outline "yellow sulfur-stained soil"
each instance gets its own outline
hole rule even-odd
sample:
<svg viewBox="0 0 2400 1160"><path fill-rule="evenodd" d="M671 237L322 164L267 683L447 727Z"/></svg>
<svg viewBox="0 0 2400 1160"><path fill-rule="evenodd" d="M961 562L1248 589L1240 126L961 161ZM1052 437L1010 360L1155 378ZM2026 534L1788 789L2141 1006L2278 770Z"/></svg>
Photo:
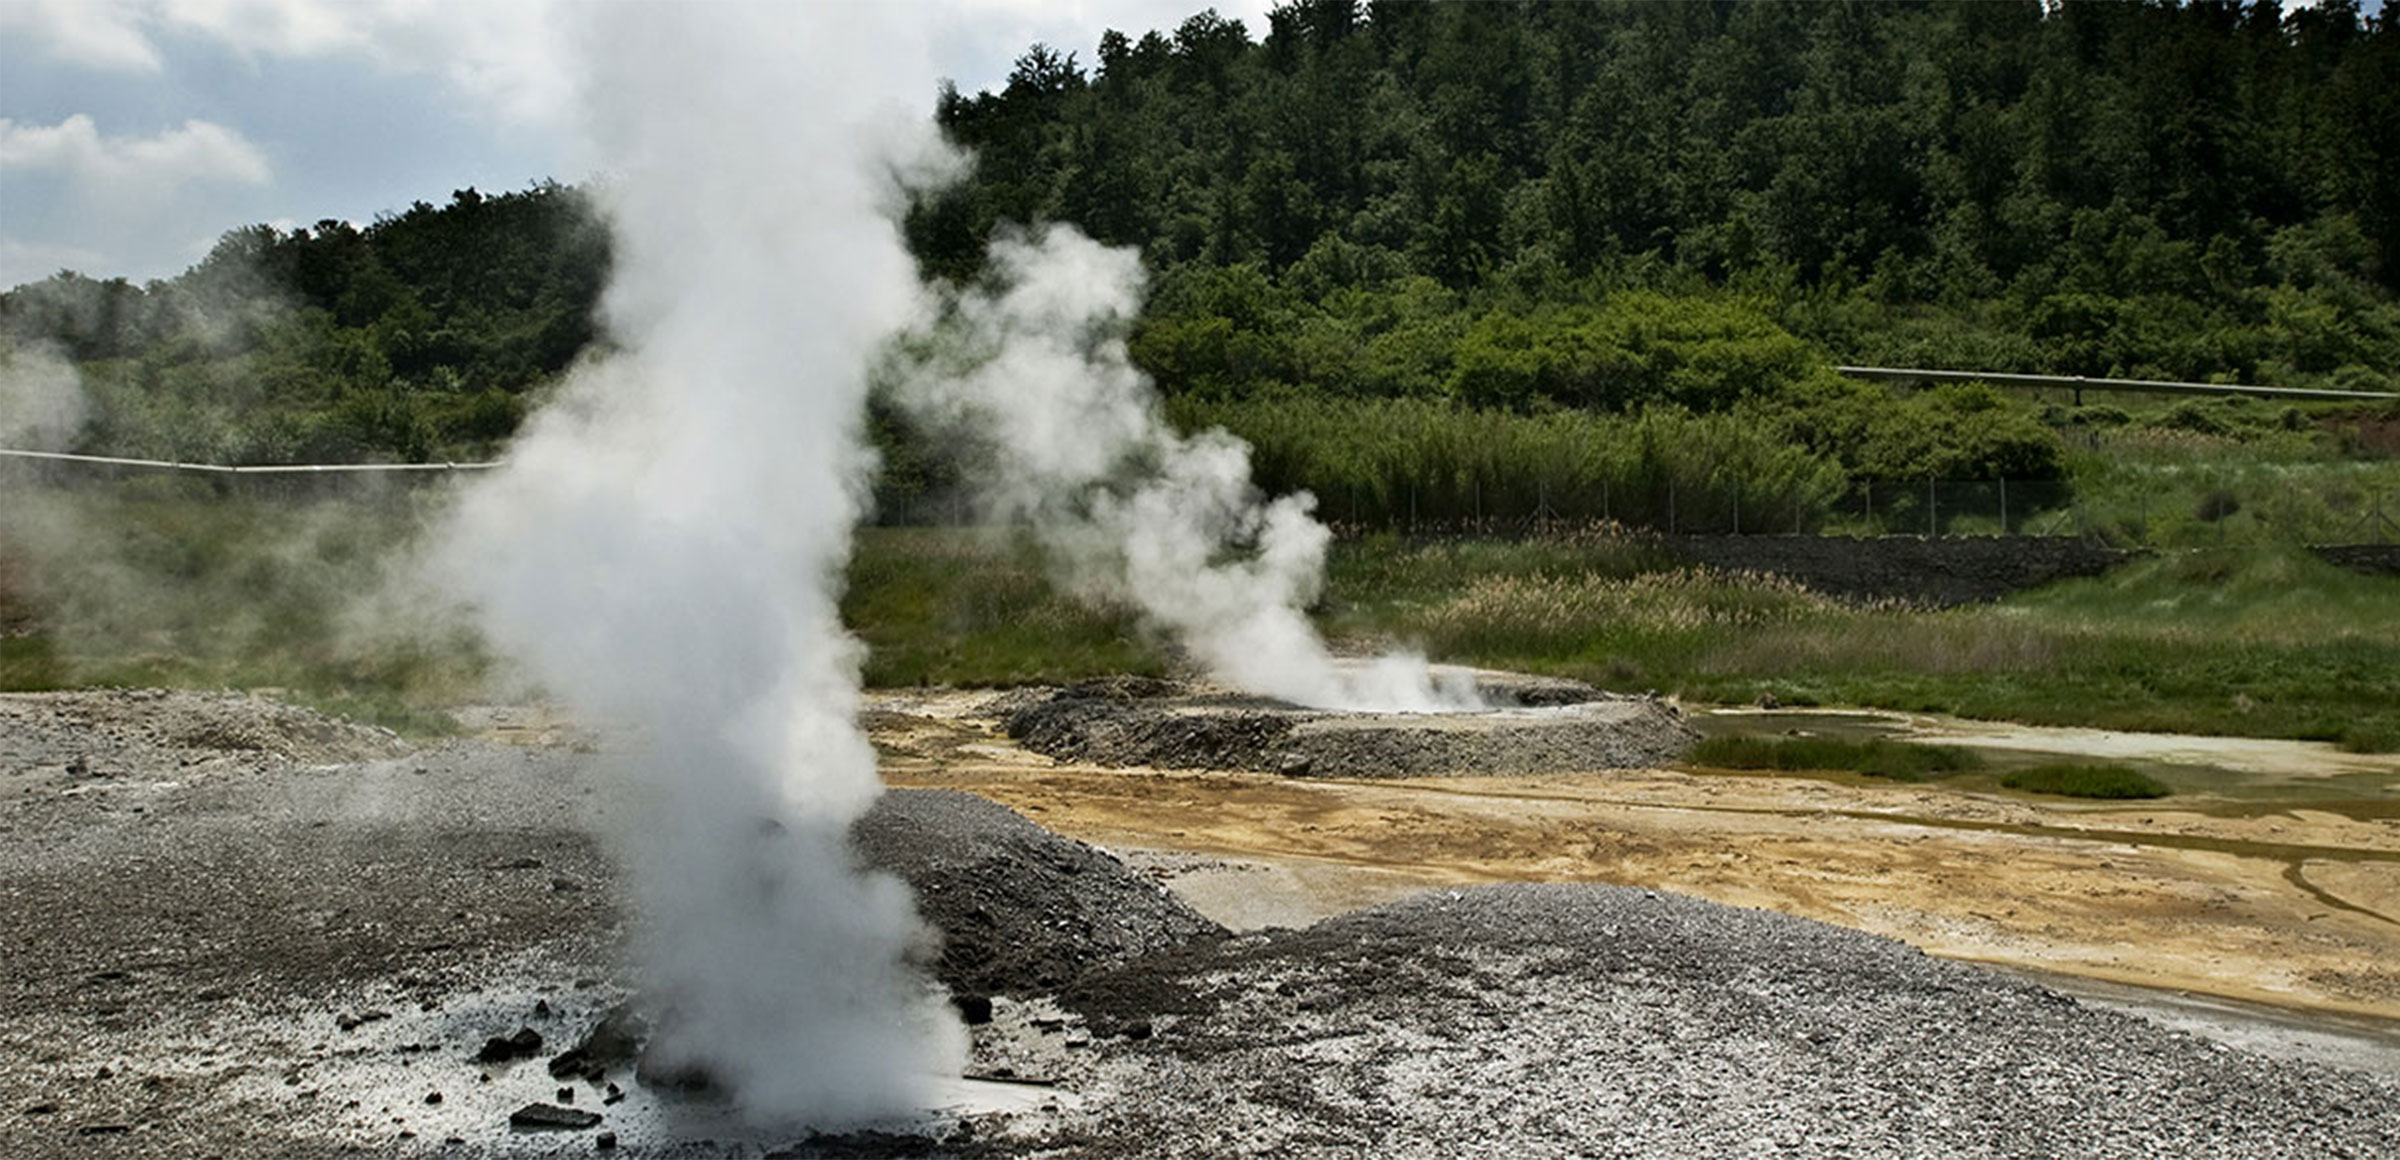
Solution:
<svg viewBox="0 0 2400 1160"><path fill-rule="evenodd" d="M2049 804L1997 794L1792 777L1646 771L1359 782L1067 765L1019 749L975 711L982 698L961 693L878 696L867 719L892 785L964 788L1004 803L1063 833L1117 849L1171 881L1201 909L1234 925L1295 924L1432 886L1509 881L1590 881L1643 886L1804 916L1898 938L1937 955L2296 1007L2400 1019L2400 820L2302 809L2276 813L2211 808L2211 803Z"/></svg>

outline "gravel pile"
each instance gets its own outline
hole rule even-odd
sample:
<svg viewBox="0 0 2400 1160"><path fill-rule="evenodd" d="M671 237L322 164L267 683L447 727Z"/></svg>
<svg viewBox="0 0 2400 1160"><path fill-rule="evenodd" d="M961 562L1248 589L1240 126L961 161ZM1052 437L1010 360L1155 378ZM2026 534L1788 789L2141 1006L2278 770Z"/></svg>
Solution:
<svg viewBox="0 0 2400 1160"><path fill-rule="evenodd" d="M1047 830L995 802L955 790L889 790L851 832L862 862L905 879L915 889L921 914L944 935L935 975L956 993L969 996L1048 994L1090 970L1112 967L1167 948L1222 938L1224 929L1191 909L1154 880L1135 873L1110 854Z"/></svg>
<svg viewBox="0 0 2400 1160"><path fill-rule="evenodd" d="M402 755L410 748L390 731L331 717L247 693L122 689L0 695L0 773L24 774L55 766L80 776L137 773L148 775L214 759L265 760L313 765L377 760Z"/></svg>
<svg viewBox="0 0 2400 1160"><path fill-rule="evenodd" d="M1675 705L1652 698L1609 695L1568 682L1538 682L1491 699L1510 707L1482 713L1386 714L1329 712L1148 682L1112 682L1009 695L993 707L1008 734L1027 748L1059 759L1108 765L1252 771L1294 776L1361 778L1558 772L1651 767L1673 760L1698 736Z"/></svg>
<svg viewBox="0 0 2400 1160"><path fill-rule="evenodd" d="M1326 921L1306 930L1239 938L1088 978L1065 998L1099 1033L1140 1022L1148 1037L1114 1044L1098 1081L1140 1096L1086 1106L1050 1136L1065 1155L1296 1154L1347 1156L1841 1156L2366 1157L2400 1155L2400 1087L2365 1075L2255 1057L2076 1002L1976 966L1933 960L1896 942L1813 922L1632 889L1578 885L1519 885L1428 895Z"/></svg>

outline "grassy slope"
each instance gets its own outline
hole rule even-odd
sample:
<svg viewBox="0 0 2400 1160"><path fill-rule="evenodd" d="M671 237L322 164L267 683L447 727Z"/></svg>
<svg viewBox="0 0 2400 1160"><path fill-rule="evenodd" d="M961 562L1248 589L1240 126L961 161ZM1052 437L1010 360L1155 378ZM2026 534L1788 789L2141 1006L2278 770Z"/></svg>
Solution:
<svg viewBox="0 0 2400 1160"><path fill-rule="evenodd" d="M1420 584L1346 609L1337 624L1418 642L1442 658L1583 677L1611 686L1653 687L1708 701L1746 701L1770 693L1787 704L1859 704L2066 725L2337 740L2358 748L2400 748L2400 581L2348 574L2293 549L2261 548L2181 553L2138 562L2104 577L2055 585L1989 605L1941 611L1848 607L1772 579L1689 572L1619 578L1621 561L1604 556L1587 576L1561 576L1554 567L1472 566L1453 548L1436 544L1375 570L1416 574Z"/></svg>
<svg viewBox="0 0 2400 1160"><path fill-rule="evenodd" d="M2233 548L2172 554L1984 606L1942 611L1844 605L1772 578L1658 569L1641 545L1607 538L1412 542L1377 536L1336 545L1320 622L1339 640L1417 644L1439 659L1582 677L1616 689L1656 688L1699 700L1873 705L2053 724L2337 740L2357 748L2400 749L2400 581L2351 575L2289 548ZM43 526L72 532L72 551L29 552L22 517L0 606L0 689L106 684L273 686L339 711L407 727L431 720L420 709L476 696L486 659L471 639L433 620L360 623L352 598L375 590L383 560L423 523L419 504L341 500L265 503L141 492L57 499ZM950 531L869 529L860 537L843 611L870 649L864 667L870 684L1011 684L1164 669L1172 658L1124 609L1089 609L1054 590L1037 555L1019 544Z"/></svg>
<svg viewBox="0 0 2400 1160"><path fill-rule="evenodd" d="M0 494L11 505L0 525L0 558L10 562L0 587L0 691L105 686L273 688L299 702L406 731L441 732L449 719L427 708L468 699L478 690L488 659L474 637L456 627L371 598L383 589L384 566L421 526L426 508L417 496L401 492L268 502L222 496L183 480L152 480L88 492L15 491Z"/></svg>

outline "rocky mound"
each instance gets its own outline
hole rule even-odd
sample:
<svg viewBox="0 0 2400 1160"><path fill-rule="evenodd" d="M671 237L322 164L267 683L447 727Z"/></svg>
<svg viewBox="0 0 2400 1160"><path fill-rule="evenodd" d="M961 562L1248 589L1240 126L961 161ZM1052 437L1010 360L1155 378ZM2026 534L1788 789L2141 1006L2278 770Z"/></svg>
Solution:
<svg viewBox="0 0 2400 1160"><path fill-rule="evenodd" d="M1577 885L1519 885L1429 894L1294 930L1228 940L1086 978L1066 998L1098 1034L1138 1024L1148 1036L1115 1049L1100 1081L1144 1094L1082 1110L1059 1134L1091 1144L1071 1155L1209 1154L1724 1156L2364 1156L2400 1154L2400 1088L2369 1076L2252 1056L2073 1001L1981 967L1932 959L1890 940L1795 918L1634 889Z"/></svg>
<svg viewBox="0 0 2400 1160"><path fill-rule="evenodd" d="M1191 909L1155 881L1137 874L1106 852L1053 833L997 803L956 790L888 790L852 830L853 843L865 865L899 875L915 889L921 914L944 935L936 976L957 994L977 996L1051 994L1079 976L1196 940L1212 941L1225 935L1224 929Z"/></svg>
<svg viewBox="0 0 2400 1160"><path fill-rule="evenodd" d="M1532 682L1517 696L1491 698L1514 707L1476 713L1368 714L1304 709L1258 698L1235 697L1156 682L1110 682L1010 695L996 707L1006 731L1027 748L1059 759L1114 765L1253 771L1285 775L1357 778L1537 773L1650 767L1674 760L1697 736L1678 708L1655 698L1610 695L1568 682Z"/></svg>
<svg viewBox="0 0 2400 1160"><path fill-rule="evenodd" d="M264 760L314 765L375 760L405 754L410 748L392 732L246 693L148 689L108 689L0 695L0 772L26 772L51 765L99 774L175 768L216 760Z"/></svg>

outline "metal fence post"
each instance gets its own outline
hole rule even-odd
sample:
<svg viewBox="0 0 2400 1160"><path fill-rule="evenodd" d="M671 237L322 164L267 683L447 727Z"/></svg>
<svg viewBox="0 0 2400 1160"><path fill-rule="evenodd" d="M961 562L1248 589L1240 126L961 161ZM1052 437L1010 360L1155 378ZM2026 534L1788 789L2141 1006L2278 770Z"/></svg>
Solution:
<svg viewBox="0 0 2400 1160"><path fill-rule="evenodd" d="M2001 535L2005 538L2009 533L2008 508L2007 504L2006 481L2003 477L1999 482L1999 494Z"/></svg>
<svg viewBox="0 0 2400 1160"><path fill-rule="evenodd" d="M1930 538L1938 535L1938 503L1937 482L1929 478L1928 485L1928 513L1927 534Z"/></svg>

